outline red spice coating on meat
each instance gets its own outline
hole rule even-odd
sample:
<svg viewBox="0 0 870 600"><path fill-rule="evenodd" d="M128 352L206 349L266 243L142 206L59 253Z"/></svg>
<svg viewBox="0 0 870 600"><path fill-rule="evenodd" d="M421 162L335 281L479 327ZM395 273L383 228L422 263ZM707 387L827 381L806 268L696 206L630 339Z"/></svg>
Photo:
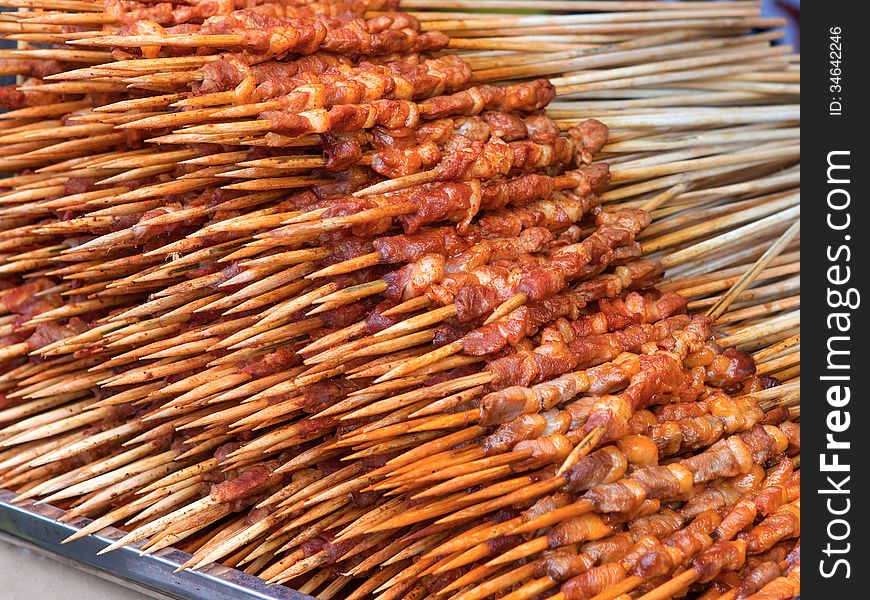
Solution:
<svg viewBox="0 0 870 600"><path fill-rule="evenodd" d="M398 315L386 317L381 313L395 306L397 304L390 300L385 300L380 303L370 312L366 318L366 333L369 335L379 332L397 323L402 320L402 315Z"/></svg>
<svg viewBox="0 0 870 600"><path fill-rule="evenodd" d="M372 19L338 19L322 14L308 14L283 10L280 5L267 5L255 9L244 9L210 17L198 28L183 25L168 29L168 33L236 34L241 36L244 60L251 64L292 54L312 54L318 49L353 58L365 55L403 54L435 51L444 48L449 41L447 37L436 31L420 33L417 21L408 15L385 16Z"/></svg>
<svg viewBox="0 0 870 600"><path fill-rule="evenodd" d="M780 424L779 429L786 437L788 441L788 454L793 455L799 453L801 445L800 430L800 424L792 421L787 421Z"/></svg>
<svg viewBox="0 0 870 600"><path fill-rule="evenodd" d="M239 372L249 374L256 378L268 376L301 364L301 358L292 348L286 347L281 347L247 364L239 369Z"/></svg>
<svg viewBox="0 0 870 600"><path fill-rule="evenodd" d="M535 380L539 372L538 364L533 360L529 360L529 352L521 350L493 360L487 364L486 370L493 375L494 381L490 384L493 389L499 389L513 385L526 386Z"/></svg>
<svg viewBox="0 0 870 600"><path fill-rule="evenodd" d="M529 311L527 307L519 307L503 318L475 330L466 335L463 339L463 352L472 355L481 355L493 353L508 345L514 345L527 334L530 325L529 318Z"/></svg>
<svg viewBox="0 0 870 600"><path fill-rule="evenodd" d="M525 121L517 115L498 111L484 111L481 115L484 121L489 127L489 131L490 135L498 137L508 142L524 138L529 134ZM553 122L547 118L544 117L549 122Z"/></svg>
<svg viewBox="0 0 870 600"><path fill-rule="evenodd" d="M699 417L709 414L709 406L704 400L696 402L683 402L659 406L652 409L655 415L657 420L661 423Z"/></svg>
<svg viewBox="0 0 870 600"><path fill-rule="evenodd" d="M659 342L665 339L675 331L685 327L689 321L688 317L681 315L676 315L652 324L640 324L632 325L624 329L604 334L596 334L578 338L569 343L570 350L577 358L576 368L581 369L604 363L614 359L623 352L639 353L644 345L650 342Z"/></svg>
<svg viewBox="0 0 870 600"><path fill-rule="evenodd" d="M316 413L346 398L350 393L366 386L358 380L338 379L331 379L306 386L302 391L303 396L300 405L303 410L310 413ZM320 421L320 419L311 419L307 421L300 421L299 424L312 421Z"/></svg>
<svg viewBox="0 0 870 600"><path fill-rule="evenodd" d="M443 157L438 166L439 178L444 180L467 179L480 175L473 170L479 161L486 165L485 158L495 159L495 166L486 173L493 175L499 174L504 175L509 171L512 165L509 146L497 138L486 142L470 139L462 135L456 134L450 136L445 143L442 153Z"/></svg>
<svg viewBox="0 0 870 600"><path fill-rule="evenodd" d="M800 596L800 565L798 562L785 577L779 577L767 584L759 591L747 598L754 600L788 600Z"/></svg>
<svg viewBox="0 0 870 600"><path fill-rule="evenodd" d="M590 193L600 193L606 191L610 185L611 175L608 164L603 163L598 163L586 166L582 166L570 174L579 180L576 188L576 192L582 195L586 195Z"/></svg>
<svg viewBox="0 0 870 600"><path fill-rule="evenodd" d="M95 185L99 178L93 177L72 177L64 183L64 195L74 195L94 190L96 186Z"/></svg>
<svg viewBox="0 0 870 600"><path fill-rule="evenodd" d="M569 140L563 137L558 137L550 144L539 144L530 140L517 141L510 144L509 149L512 155L510 158L512 166L515 170L527 171L537 168L552 166L561 166L566 167L570 165L574 156L574 149Z"/></svg>
<svg viewBox="0 0 870 600"><path fill-rule="evenodd" d="M728 388L740 383L755 374L756 369L754 360L750 354L730 348L715 358L713 362L707 366L707 380L712 385L723 388Z"/></svg>
<svg viewBox="0 0 870 600"><path fill-rule="evenodd" d="M422 384L424 387L438 384L457 379L458 378L477 373L474 365L464 365L464 366L449 370L435 373L425 379Z"/></svg>
<svg viewBox="0 0 870 600"><path fill-rule="evenodd" d="M50 278L39 277L17 286L9 288L0 292L0 303L7 312L15 313L24 317L29 317L62 306L64 301L58 293L42 293L57 285Z"/></svg>
<svg viewBox="0 0 870 600"><path fill-rule="evenodd" d="M494 432L484 439L483 448L487 455L499 454L510 450L515 444L524 439L529 439L541 435L546 427L546 422L540 414L530 414L521 416L502 425Z"/></svg>
<svg viewBox="0 0 870 600"><path fill-rule="evenodd" d="M0 70L5 75L15 74L30 78L43 79L48 76L60 73L71 69L68 64L53 60L43 59L0 57Z"/></svg>
<svg viewBox="0 0 870 600"><path fill-rule="evenodd" d="M600 213L598 219L600 226L594 233L581 242L553 250L547 259L522 261L512 268L482 267L473 271L454 274L447 277L427 292L432 299L441 303L452 300L456 303L458 318L464 322L492 312L496 306L519 293L523 293L531 300L541 300L560 292L565 288L567 281L586 278L604 270L612 259L616 248L631 242L636 234L649 223L649 215L645 212L628 210L615 213ZM480 295L476 293L479 287L497 291L495 298L484 304L490 294Z"/></svg>
<svg viewBox="0 0 870 600"><path fill-rule="evenodd" d="M593 597L601 593L624 579L626 575L624 567L618 562L611 562L594 568L571 579L561 586L561 591L567 600L579 600Z"/></svg>
<svg viewBox="0 0 870 600"><path fill-rule="evenodd" d="M445 96L430 99L420 103L420 113L428 119L435 119L457 114L464 115L478 114L485 109L507 112L533 112L545 107L555 96L555 89L548 80L535 80L530 82L501 87L483 85Z"/></svg>
<svg viewBox="0 0 870 600"><path fill-rule="evenodd" d="M589 119L580 123L578 126L570 128L568 131L569 136L578 148L578 152L583 163L590 164L592 156L602 149L608 140L608 128L602 123L594 119Z"/></svg>
<svg viewBox="0 0 870 600"><path fill-rule="evenodd" d="M497 185L484 185L481 200L481 208L489 210L503 207L509 204L513 206L524 206L534 201L548 198L553 194L554 184L552 177L532 173L501 182Z"/></svg>
<svg viewBox="0 0 870 600"><path fill-rule="evenodd" d="M369 316L376 305L378 300L378 297L369 297L359 301L318 314L326 328L334 330L340 329L365 319Z"/></svg>
<svg viewBox="0 0 870 600"><path fill-rule="evenodd" d="M446 261L445 267L446 273L466 272L490 264L497 264L525 259L527 255L545 250L547 246L553 239L552 233L544 227L530 227L520 232L518 236L499 238L488 238L475 243Z"/></svg>
<svg viewBox="0 0 870 600"><path fill-rule="evenodd" d="M747 447L737 438L722 439L700 454L683 459L680 463L692 472L696 483L702 483L720 477L732 477L748 470L747 466L752 463L752 456Z"/></svg>
<svg viewBox="0 0 870 600"><path fill-rule="evenodd" d="M458 234L454 227L438 227L419 231L414 234L404 234L380 237L372 242L375 250L379 255L382 263L410 263L418 260L425 254L434 253L451 256L464 249L467 245L466 240Z"/></svg>
<svg viewBox="0 0 870 600"><path fill-rule="evenodd" d="M34 90L19 90L17 85L0 86L0 108L10 110L15 110L32 106L38 106L51 103L57 97L52 94L41 93ZM30 79L31 82L39 80Z"/></svg>
<svg viewBox="0 0 870 600"><path fill-rule="evenodd" d="M472 197L475 193L474 187L468 183L456 182L446 182L415 193L409 194L408 200L415 203L418 207L415 213L400 216L399 219L403 225L406 233L416 233L424 225L464 215L471 205Z"/></svg>
<svg viewBox="0 0 870 600"><path fill-rule="evenodd" d="M591 556L585 553L577 554L569 550L561 549L557 548L547 553L543 564L536 575L546 575L557 581L563 581L580 573L587 571L595 564L595 559Z"/></svg>
<svg viewBox="0 0 870 600"><path fill-rule="evenodd" d="M326 159L326 169L333 171L343 171L359 163L363 155L362 148L359 138L354 133L338 132L327 132L322 135L324 146L324 156Z"/></svg>
<svg viewBox="0 0 870 600"><path fill-rule="evenodd" d="M748 573L744 574L738 588L738 598L746 598L757 592L782 575L782 571L777 563L773 561L765 561L751 569Z"/></svg>
<svg viewBox="0 0 870 600"><path fill-rule="evenodd" d="M265 489L274 482L275 478L273 474L274 465L268 464L255 465L242 470L238 477L213 485L210 494L211 498L220 503L228 503L255 495Z"/></svg>
<svg viewBox="0 0 870 600"><path fill-rule="evenodd" d="M625 463L615 462L613 453L602 449L593 452L580 460L570 469L565 474L567 482L566 490L575 493L588 490L610 478L613 474L614 469L625 469Z"/></svg>
<svg viewBox="0 0 870 600"><path fill-rule="evenodd" d="M32 352L57 341L88 331L89 327L87 323L78 317L73 317L64 324L55 321L42 323L38 324L32 334L27 339L28 350Z"/></svg>
<svg viewBox="0 0 870 600"><path fill-rule="evenodd" d="M774 457L786 450L788 446L788 439L780 429L772 426L764 425L766 426L757 426L746 432L740 434L740 438L747 447L751 453L753 461L757 464L763 464Z"/></svg>
<svg viewBox="0 0 870 600"><path fill-rule="evenodd" d="M265 4L251 7L245 0L205 0L187 5L180 5L167 2L145 4L131 0L110 0L106 5L105 13L113 17L120 23L135 23L142 20L151 20L164 25L175 25L187 23L198 23L215 16L229 13L235 9L247 9L275 16L316 18L329 16L345 20L362 16L365 10L365 3L357 1L326 3L294 3L274 5Z"/></svg>
<svg viewBox="0 0 870 600"><path fill-rule="evenodd" d="M604 520L600 514L588 513L580 516L570 518L554 526L547 535L548 544L552 547L556 547L600 538L612 532L612 528Z"/></svg>
<svg viewBox="0 0 870 600"><path fill-rule="evenodd" d="M528 133L529 138L534 142L547 144L552 142L559 136L561 131L557 123L545 115L537 114L523 118L523 123Z"/></svg>
<svg viewBox="0 0 870 600"><path fill-rule="evenodd" d="M555 433L533 439L522 440L513 447L515 452L527 452L531 454L521 464L525 468L536 468L550 464L557 464L564 461L575 447L572 441L566 436L560 433Z"/></svg>
<svg viewBox="0 0 870 600"><path fill-rule="evenodd" d="M442 254L432 253L423 256L418 260L405 266L398 270L385 274L384 279L388 286L383 295L390 300L397 301L408 300L419 296L444 277L445 271L445 258Z"/></svg>
<svg viewBox="0 0 870 600"><path fill-rule="evenodd" d="M435 346L439 346L456 341L464 337L468 332L469 329L449 324L440 324L435 329L435 334L432 342Z"/></svg>
<svg viewBox="0 0 870 600"><path fill-rule="evenodd" d="M750 552L755 554L769 550L777 543L784 539L800 536L800 511L799 502L783 505L757 525L748 531L739 534L738 539L746 543Z"/></svg>
<svg viewBox="0 0 870 600"><path fill-rule="evenodd" d="M699 575L698 582L705 583L710 581L723 571L731 571L739 569L744 563L747 549L745 543L738 541L718 541L701 555L694 560L692 566Z"/></svg>
<svg viewBox="0 0 870 600"><path fill-rule="evenodd" d="M425 142L413 148L385 150L378 152L371 161L371 167L375 172L390 178L396 178L406 176L430 168L440 162L443 156L442 152L434 142Z"/></svg>
<svg viewBox="0 0 870 600"><path fill-rule="evenodd" d="M640 409L653 402L667 402L669 397L686 390L682 387L687 382L686 372L682 369L682 365L678 358L664 353L658 353L651 356L640 356L640 372L632 378L631 383L624 393L624 396L630 399L634 410ZM697 395L689 393L690 399L694 399ZM688 382L691 386L692 380L689 376Z"/></svg>

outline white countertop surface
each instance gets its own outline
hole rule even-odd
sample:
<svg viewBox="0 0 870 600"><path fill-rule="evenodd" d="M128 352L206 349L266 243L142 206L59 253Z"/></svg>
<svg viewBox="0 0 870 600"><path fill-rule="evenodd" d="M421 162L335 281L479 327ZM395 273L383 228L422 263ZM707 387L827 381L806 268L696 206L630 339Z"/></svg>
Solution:
<svg viewBox="0 0 870 600"><path fill-rule="evenodd" d="M145 595L113 582L36 552L0 540L0 597L4 600L144 600L154 597Z"/></svg>

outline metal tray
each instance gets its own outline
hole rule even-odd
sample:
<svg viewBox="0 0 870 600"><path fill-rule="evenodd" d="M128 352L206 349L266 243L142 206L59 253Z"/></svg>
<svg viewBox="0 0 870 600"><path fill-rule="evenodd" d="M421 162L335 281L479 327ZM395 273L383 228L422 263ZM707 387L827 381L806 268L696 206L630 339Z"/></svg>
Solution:
<svg viewBox="0 0 870 600"><path fill-rule="evenodd" d="M312 597L279 585L267 585L263 580L228 567L212 565L195 572L188 571L174 572L191 555L169 547L150 555L140 556L135 544L101 556L96 553L124 534L120 530L110 527L101 530L98 535L89 535L62 546L60 542L89 521L83 518L69 523L60 523L56 519L64 513L55 507L30 501L19 504L10 504L15 493L0 489L0 537L15 544L22 545L154 597L193 600L239 599L244 600L313 600Z"/></svg>

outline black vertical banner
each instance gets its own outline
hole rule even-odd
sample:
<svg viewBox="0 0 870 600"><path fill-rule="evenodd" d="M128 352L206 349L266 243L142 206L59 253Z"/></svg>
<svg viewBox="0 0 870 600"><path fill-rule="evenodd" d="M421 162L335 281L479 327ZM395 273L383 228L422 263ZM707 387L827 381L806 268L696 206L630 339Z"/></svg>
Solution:
<svg viewBox="0 0 870 600"><path fill-rule="evenodd" d="M865 65L870 56L870 32L862 16L863 2L805 2L801 38L802 86L802 361L802 454L802 597L809 600L866 597L867 567L861 550L868 533L868 484L870 480L870 432L864 430L870 408L862 375L870 373L870 353L865 345L870 299L870 222L865 208L870 198L870 168L865 117L870 101L866 83Z"/></svg>

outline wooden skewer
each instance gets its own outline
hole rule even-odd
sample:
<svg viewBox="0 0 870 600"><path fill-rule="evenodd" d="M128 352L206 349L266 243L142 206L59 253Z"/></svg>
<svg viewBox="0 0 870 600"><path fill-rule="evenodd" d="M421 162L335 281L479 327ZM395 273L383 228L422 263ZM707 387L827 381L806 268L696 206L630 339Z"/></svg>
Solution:
<svg viewBox="0 0 870 600"><path fill-rule="evenodd" d="M641 600L665 600L674 596L697 580L700 575L696 570L690 568L677 575L664 584L641 596Z"/></svg>
<svg viewBox="0 0 870 600"><path fill-rule="evenodd" d="M800 230L800 222L796 221L768 250L739 281L734 284L706 314L714 321L727 310L729 306L752 282L761 272L797 235Z"/></svg>
<svg viewBox="0 0 870 600"><path fill-rule="evenodd" d="M354 594L416 598L427 594L419 579L470 559L479 561L468 576L526 583L512 598L549 590L553 580L535 579L532 564L505 572L481 547L460 556L415 560L459 533L479 525L479 513L526 497L529 479L502 483L515 456L482 457L477 438L486 433L464 404L480 396L491 377L486 373L449 380L434 397L415 387L433 372L472 363L425 354L423 347L396 349L428 338L432 326L453 315L451 306L414 317L429 306L426 297L404 302L386 313L411 317L361 342L365 321L341 327L314 341L332 310L381 292L378 285L331 289L327 278L377 264L375 254L324 269L322 249L309 249L307 240L349 225L286 213L300 237L249 243L264 221L246 220L255 204L239 204L239 220L221 218L223 209L186 207L176 216L147 217L141 225L171 225L184 219L217 218L183 239L149 246L146 255L129 230L102 235L71 249L58 243L59 236L104 234L118 217L143 215L171 195L196 194L223 186L231 199L248 186L274 190L262 207L283 201L286 189L327 182L304 171L322 167L322 157L277 157L252 161L248 152L231 150L205 156L187 148L165 153L110 151L88 157L99 145L127 144L113 128L134 129L145 123L196 123L216 107L192 103L186 82L202 79L197 70L221 54L109 62L107 52L51 49L52 53L24 52L21 58L77 58L82 69L68 70L29 90L50 93L110 89L126 81L172 91L92 108L87 100L24 109L0 117L11 124L0 133L10 168L47 167L31 179L16 179L0 214L0 250L35 245L6 268L28 280L48 274L62 296L93 295L34 316L26 327L65 321L86 308L114 312L89 330L37 349L49 366L10 369L0 379L6 397L35 396L0 411L0 445L20 447L20 458L0 453L1 477L26 487L21 496L57 498L91 493L74 511L94 511L96 528L127 519L154 537L146 552L189 537L197 568L213 560L239 561L276 582L321 567L299 586L327 599L348 584L342 561L356 553L373 575ZM755 23L756 4L544 1L539 10L604 12L600 14L518 15L443 12L443 7L521 9L516 0L405 0L404 4L442 12L421 12L425 29L449 27L455 48L517 48L512 52L469 55L480 79L559 73L560 92L576 98L554 106L565 127L596 113L616 131L602 158L612 164L617 187L604 199L659 212L663 229L644 241L647 250L670 249L661 262L686 280L680 289L708 290L692 302L723 324L724 342L751 348L773 343L756 354L759 373L799 376L799 282L797 257L774 263L797 237L796 169L772 174L797 162L794 95L797 72L782 70L781 50L762 47L779 33L742 35L739 29ZM304 485L282 496L272 488L267 494L285 506L253 526L244 528L242 515L227 518L228 526L208 526L229 510L202 500L182 506L207 492L200 477L210 470L245 467L296 444L282 473L297 475L322 460L367 458L400 449L381 469L330 479L326 488ZM21 25L109 22L102 4L67 0L26 0L28 6L68 11L62 15L27 12ZM232 370L288 346L285 336L296 337L309 364L260 378ZM300 420L309 382L321 377L328 382L378 380ZM364 535L354 551L328 565L325 552L307 558L297 552L305 535L323 525L341 540ZM140 407L145 419L99 433L97 443L63 431L101 421L112 406ZM313 419L332 417L337 424L375 415L379 418L333 439L334 426L313 438L269 436L278 428L299 432ZM242 267L242 272L214 286L185 274L211 258ZM106 450L108 458L42 481L60 461L91 449ZM270 143L230 131L219 137L186 132L160 141L203 141L256 146ZM406 499L436 497L441 504L423 516L440 522L411 531L401 529L415 512ZM360 512L338 496L360 490L386 490L397 497ZM363 188L356 195L384 194L429 181L436 174L425 172ZM740 271L720 277L731 289L691 278L700 256L711 258L711 270L740 265ZM191 432L184 454L160 452L150 440L173 431ZM205 447L234 440L249 430L255 437L222 464ZM170 185L130 185L139 178L172 173L179 161L206 170L177 173ZM294 268L300 289L271 297L273 277ZM722 221L711 211L702 227L678 215L708 208L741 214ZM77 177L100 179L96 192L64 196ZM559 469L560 473L601 440L587 436ZM234 322L190 327L217 310L238 316ZM108 502L127 485L138 495L126 506L110 510ZM106 34L93 28L69 45L97 47ZM457 487L476 482L496 485L475 499ZM527 301L518 296L490 316L491 323ZM89 388L120 389L130 388L95 403ZM211 235L238 235L239 246L210 244ZM36 446L30 439L55 434L65 442ZM94 351L94 356L63 371L63 361ZM47 28L23 30L26 35L64 35ZM31 351L26 344L0 352L22 356ZM617 585L608 591L612 597L634 588ZM4 314L0 329L16 331ZM303 322L295 317L296 308L309 312ZM460 593L463 577L447 593ZM170 428L150 424L164 417ZM269 394L289 394L274 403ZM88 111L69 120L67 112Z"/></svg>

